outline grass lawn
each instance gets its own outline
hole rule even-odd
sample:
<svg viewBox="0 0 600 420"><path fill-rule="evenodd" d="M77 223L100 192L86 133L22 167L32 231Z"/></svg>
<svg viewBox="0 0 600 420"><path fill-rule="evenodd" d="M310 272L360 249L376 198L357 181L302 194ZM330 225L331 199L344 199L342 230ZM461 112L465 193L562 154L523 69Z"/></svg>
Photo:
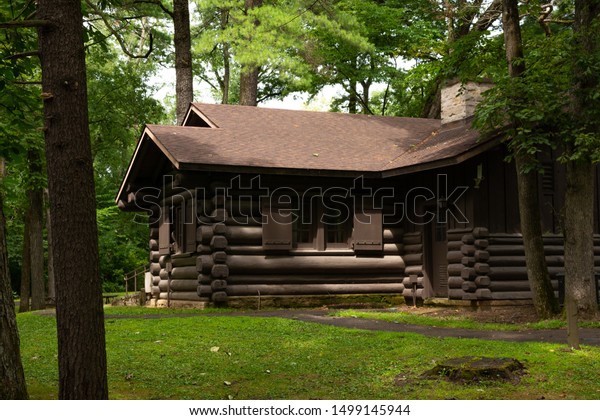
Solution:
<svg viewBox="0 0 600 420"><path fill-rule="evenodd" d="M106 319L106 325L110 398L115 399L449 399L600 399L600 347L586 347L576 352L567 352L558 344L522 343L446 338L431 338L414 334L360 331L277 318L211 316L201 317L146 319ZM31 399L56 399L58 381L55 318L27 313L18 315L23 361ZM422 379L421 374L433 366L436 360L467 355L516 358L526 365L526 373L518 383L496 382L457 384L441 379ZM106 307L106 313L127 313L128 309ZM156 313L156 310L135 308L132 313Z"/></svg>

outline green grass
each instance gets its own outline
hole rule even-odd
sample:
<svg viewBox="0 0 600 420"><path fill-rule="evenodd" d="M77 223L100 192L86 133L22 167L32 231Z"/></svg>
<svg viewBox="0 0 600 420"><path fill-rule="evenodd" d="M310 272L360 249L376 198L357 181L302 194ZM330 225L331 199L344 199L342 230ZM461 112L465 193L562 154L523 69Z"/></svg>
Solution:
<svg viewBox="0 0 600 420"><path fill-rule="evenodd" d="M106 333L110 397L114 399L443 399L451 398L464 399L600 399L600 348L586 346L576 352L564 352L561 344L519 343L447 338L431 338L415 334L360 331L277 318L211 316L200 317L145 319L106 319ZM34 399L56 399L58 379L55 318L27 313L18 315L24 367L30 395ZM489 382L470 384L454 384L442 379L424 379L419 376L433 366L436 360L467 355L517 358L525 364L527 371L519 383ZM132 313L156 313L156 310L136 308ZM117 312L124 313L131 308L119 308Z"/></svg>
<svg viewBox="0 0 600 420"><path fill-rule="evenodd" d="M432 317L433 316L414 314L402 312L363 311L350 309L337 311L330 313L331 316L342 317L350 317L370 319L403 324L421 325L425 326L457 328L479 330L519 331L526 330L555 329L566 328L566 322L560 319L555 319L539 321L534 323L518 324L494 323L484 323L462 317L460 315L454 316L449 315ZM596 328L600 328L600 322L581 322L580 327Z"/></svg>

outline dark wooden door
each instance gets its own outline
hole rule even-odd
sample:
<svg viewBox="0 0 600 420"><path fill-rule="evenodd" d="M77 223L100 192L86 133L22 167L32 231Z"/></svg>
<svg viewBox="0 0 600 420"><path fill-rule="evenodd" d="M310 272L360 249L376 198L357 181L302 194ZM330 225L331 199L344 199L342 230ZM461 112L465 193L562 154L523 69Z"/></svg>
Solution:
<svg viewBox="0 0 600 420"><path fill-rule="evenodd" d="M447 256L447 224L438 222L439 218L437 218L427 225L425 247L425 261L427 273L430 281L433 297L448 297L448 291Z"/></svg>

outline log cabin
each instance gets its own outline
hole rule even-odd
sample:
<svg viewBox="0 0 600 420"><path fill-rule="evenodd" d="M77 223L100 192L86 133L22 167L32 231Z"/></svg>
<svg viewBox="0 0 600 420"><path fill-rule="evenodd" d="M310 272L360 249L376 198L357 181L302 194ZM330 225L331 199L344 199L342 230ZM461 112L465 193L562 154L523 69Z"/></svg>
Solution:
<svg viewBox="0 0 600 420"><path fill-rule="evenodd" d="M335 298L372 299L417 299L440 298L455 301L486 302L531 300L519 223L515 166L506 162L507 150L499 133L483 136L471 127L472 113L486 85L451 83L442 92L442 120L283 110L239 106L192 103L182 126L146 125L115 200L122 211L147 213L149 228L150 291L155 304L206 306L210 304L247 305L327 302ZM565 185L564 169L556 161L556 151L550 150L540 154L542 169L539 179L546 258L556 288L556 277L563 269L563 239L560 233L560 217ZM600 197L595 187L595 230L598 234ZM595 262L600 268L600 236L595 235ZM596 187L600 178L596 170Z"/></svg>

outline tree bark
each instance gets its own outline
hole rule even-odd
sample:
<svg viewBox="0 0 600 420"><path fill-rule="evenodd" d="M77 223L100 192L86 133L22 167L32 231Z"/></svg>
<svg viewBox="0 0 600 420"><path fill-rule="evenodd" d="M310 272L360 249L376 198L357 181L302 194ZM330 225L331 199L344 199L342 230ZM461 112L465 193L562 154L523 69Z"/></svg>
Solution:
<svg viewBox="0 0 600 420"><path fill-rule="evenodd" d="M59 399L108 399L105 336L98 252L95 195L90 139L88 123L86 73L81 4L78 0L38 0L37 17L51 21L51 25L40 28L38 32L42 67L42 87L44 94L45 137L54 263L56 282L56 309L58 341Z"/></svg>
<svg viewBox="0 0 600 420"><path fill-rule="evenodd" d="M12 291L10 284L6 238L6 225L3 210L3 198L0 192L0 399L6 400L27 399L28 397L20 353L20 343L16 320L15 308ZM4 168L4 161L0 160L0 180L3 176Z"/></svg>
<svg viewBox="0 0 600 420"><path fill-rule="evenodd" d="M222 91L222 104L229 104L229 94L231 75L230 63L231 61L230 50L230 46L228 42L223 42L223 74L221 87ZM220 10L221 24L221 29L225 30L227 26L229 18L229 11L224 9Z"/></svg>
<svg viewBox="0 0 600 420"><path fill-rule="evenodd" d="M29 209L27 208L25 217L23 243L21 270L21 278L20 297L19 312L26 312L30 311L30 301L31 279L31 256L30 252L31 248L30 246L29 223Z"/></svg>
<svg viewBox="0 0 600 420"><path fill-rule="evenodd" d="M43 188L36 184L38 179L42 174L41 155L35 150L28 151L29 168L30 174L33 175L33 184L28 192L29 202L29 231L31 288L31 310L37 310L44 309L46 298L45 290L44 267L43 225Z"/></svg>
<svg viewBox="0 0 600 420"><path fill-rule="evenodd" d="M52 236L51 221L50 209L48 204L46 212L46 220L47 242L47 254L48 252L47 269L48 280L47 283L47 295L51 303L55 303L56 298L55 291L55 280L53 258ZM45 201L48 203L48 194L47 190L45 190L44 195Z"/></svg>
<svg viewBox="0 0 600 420"><path fill-rule="evenodd" d="M242 65L240 76L240 105L251 106L257 106L258 102L258 94L259 68L256 64L248 63ZM246 12L251 9L262 5L262 0L245 0L245 8ZM254 25L257 26L261 23L255 20Z"/></svg>
<svg viewBox="0 0 600 420"><path fill-rule="evenodd" d="M251 106L257 106L258 102L258 84L259 66L247 64L242 66L240 76L240 105Z"/></svg>
<svg viewBox="0 0 600 420"><path fill-rule="evenodd" d="M192 66L191 43L189 9L189 4L188 0L173 0L174 43L175 53L176 85L176 104L177 124L181 125L184 119L190 103L193 102L193 79Z"/></svg>
<svg viewBox="0 0 600 420"><path fill-rule="evenodd" d="M526 261L528 278L530 285L534 306L539 317L545 319L558 312L558 305L555 299L546 263L543 244L537 171L531 169L526 173L527 167L531 165L531 159L527 153L515 147L514 157L517 175L520 222ZM517 0L504 0L502 15L505 45L509 76L513 78L521 77L525 70L523 59L523 53ZM517 126L519 121L512 121ZM520 98L515 98L516 102Z"/></svg>
<svg viewBox="0 0 600 420"><path fill-rule="evenodd" d="M571 302L578 319L591 319L598 315L595 290L593 242L594 192L594 167L588 154L567 164L565 170L567 180L564 209L565 261L565 302ZM574 40L574 56L572 98L570 112L578 130L598 136L600 128L596 118L588 114L588 109L597 107L597 103L590 102L589 93L598 87L599 77L595 71L589 71L587 58L597 55L600 47L600 35L593 25L600 15L600 1L596 0L591 1L575 0ZM566 153L569 157L578 150L572 141L567 143Z"/></svg>

